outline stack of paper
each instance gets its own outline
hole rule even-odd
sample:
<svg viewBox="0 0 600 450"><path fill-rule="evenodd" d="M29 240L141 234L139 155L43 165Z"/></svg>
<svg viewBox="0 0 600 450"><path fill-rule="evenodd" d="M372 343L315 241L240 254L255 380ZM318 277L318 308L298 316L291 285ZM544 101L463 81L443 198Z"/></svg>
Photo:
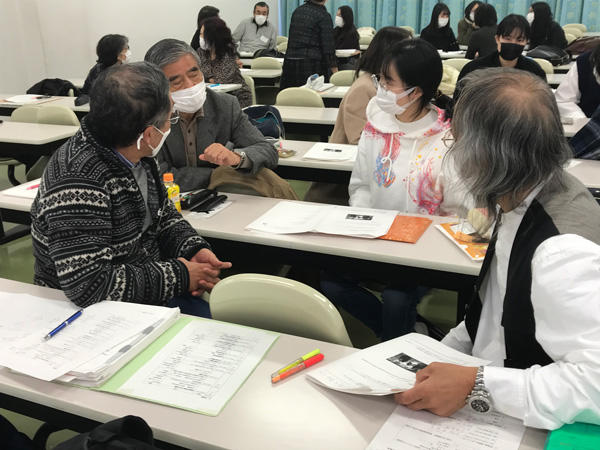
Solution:
<svg viewBox="0 0 600 450"><path fill-rule="evenodd" d="M266 213L250 224L245 228L252 230L278 234L284 234L314 232L366 238L376 238L387 233L395 219L397 211L349 207L296 202L282 201L272 208Z"/></svg>
<svg viewBox="0 0 600 450"><path fill-rule="evenodd" d="M457 246L473 261L483 261L486 253L489 242L489 240L481 237L469 222L463 220L460 222L445 223L437 225L436 226L441 232Z"/></svg>
<svg viewBox="0 0 600 450"><path fill-rule="evenodd" d="M17 197L30 199L34 199L37 194L40 182L40 178L26 183L24 183L6 190L2 191L2 194Z"/></svg>
<svg viewBox="0 0 600 450"><path fill-rule="evenodd" d="M356 145L323 143L316 143L304 154L303 159L326 161L350 161L354 162L356 160L358 149Z"/></svg>
<svg viewBox="0 0 600 450"><path fill-rule="evenodd" d="M29 104L42 103L51 99L49 96L45 96L30 94L24 94L22 95L16 95L5 99L5 101L17 104Z"/></svg>

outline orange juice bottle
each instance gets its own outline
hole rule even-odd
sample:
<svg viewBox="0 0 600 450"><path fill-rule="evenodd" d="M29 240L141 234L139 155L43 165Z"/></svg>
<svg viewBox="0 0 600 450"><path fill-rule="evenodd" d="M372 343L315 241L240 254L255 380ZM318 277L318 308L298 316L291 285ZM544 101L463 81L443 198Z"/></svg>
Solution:
<svg viewBox="0 0 600 450"><path fill-rule="evenodd" d="M168 197L174 204L177 210L181 213L180 192L180 187L173 182L174 178L172 173L163 173L163 181L166 188Z"/></svg>

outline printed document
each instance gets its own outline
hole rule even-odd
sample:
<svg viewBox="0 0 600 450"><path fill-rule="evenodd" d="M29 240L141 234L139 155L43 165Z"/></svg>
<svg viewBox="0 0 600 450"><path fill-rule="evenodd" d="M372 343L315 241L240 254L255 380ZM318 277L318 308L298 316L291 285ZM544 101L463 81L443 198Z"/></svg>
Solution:
<svg viewBox="0 0 600 450"><path fill-rule="evenodd" d="M413 411L403 406L398 406L385 423L368 446L366 450L398 450L421 449L466 450L517 450L526 429L520 420L495 412L485 415L463 408L450 417L440 417L426 411Z"/></svg>
<svg viewBox="0 0 600 450"><path fill-rule="evenodd" d="M19 197L34 200L37 194L40 182L40 178L32 181L25 183L19 185L3 191L2 194L15 197Z"/></svg>
<svg viewBox="0 0 600 450"><path fill-rule="evenodd" d="M354 162L356 159L358 150L356 145L325 143L318 142L314 144L304 155L302 158L305 159L325 161L350 161Z"/></svg>
<svg viewBox="0 0 600 450"><path fill-rule="evenodd" d="M450 348L430 337L416 333L412 333L365 349L311 371L307 376L310 380L327 388L349 393L368 395L386 395L410 389L414 386L416 378L416 372L433 362L442 362L468 366L480 366L489 364L489 361L467 355Z"/></svg>

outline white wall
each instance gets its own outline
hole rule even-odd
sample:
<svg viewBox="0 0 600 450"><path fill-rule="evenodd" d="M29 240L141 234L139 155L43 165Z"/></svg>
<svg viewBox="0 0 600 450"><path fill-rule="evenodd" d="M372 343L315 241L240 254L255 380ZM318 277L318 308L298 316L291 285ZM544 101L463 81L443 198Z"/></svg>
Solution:
<svg viewBox="0 0 600 450"><path fill-rule="evenodd" d="M220 15L233 30L241 20L251 15L253 6L257 0L208 0L199 2L192 0L0 0L0 59L2 67L0 71L0 93L22 93L34 83L44 78L85 78L96 59L95 50L98 39L106 34L115 33L128 35L133 61L142 60L147 49L158 40L168 37L181 39L189 43L195 30L198 10L205 4L210 4L220 9ZM266 0L270 7L269 20L278 28L278 6L276 0Z"/></svg>

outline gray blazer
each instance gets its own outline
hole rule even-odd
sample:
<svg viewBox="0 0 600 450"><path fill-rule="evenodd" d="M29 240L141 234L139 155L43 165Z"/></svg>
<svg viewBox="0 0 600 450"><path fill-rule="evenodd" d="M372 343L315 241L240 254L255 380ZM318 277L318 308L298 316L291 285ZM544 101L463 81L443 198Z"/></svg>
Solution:
<svg viewBox="0 0 600 450"><path fill-rule="evenodd" d="M216 93L207 88L207 96L203 107L204 111L204 117L197 120L196 157L204 152L204 149L213 143L219 143L230 149L245 152L246 156L252 163L251 173L255 174L263 167L273 169L277 166L278 156L276 149L269 143L265 139L261 132L251 124L246 114L242 112L236 97L225 93ZM197 167L187 167L183 134L179 124L173 126L158 156L161 173L173 172L175 182L179 185L182 192L207 187L209 183L212 171L216 166L205 161L197 160Z"/></svg>

